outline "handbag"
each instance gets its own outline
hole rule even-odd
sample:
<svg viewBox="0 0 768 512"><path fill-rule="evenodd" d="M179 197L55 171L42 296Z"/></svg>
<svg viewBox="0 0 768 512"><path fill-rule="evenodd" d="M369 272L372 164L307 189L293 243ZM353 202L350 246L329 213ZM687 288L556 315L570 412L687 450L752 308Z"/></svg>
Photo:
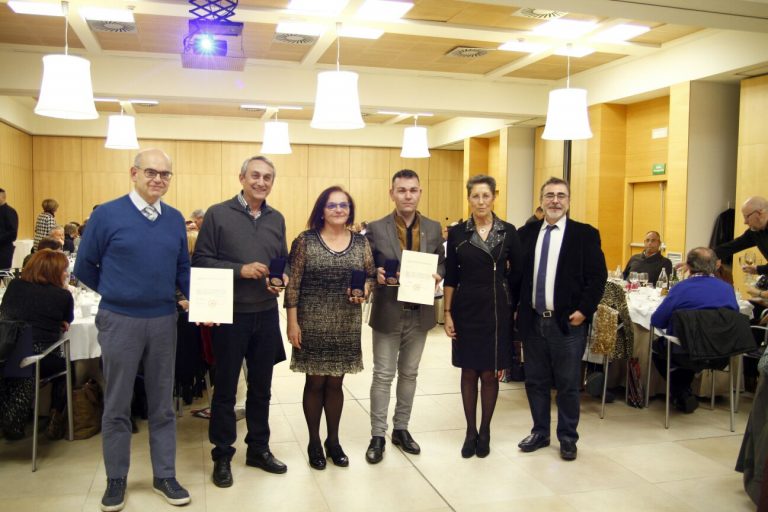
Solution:
<svg viewBox="0 0 768 512"><path fill-rule="evenodd" d="M103 411L103 396L100 388L97 382L91 379L86 382L82 387L73 390L72 394L73 426L74 431L73 434L74 439L79 440L90 438L101 431L101 422Z"/></svg>

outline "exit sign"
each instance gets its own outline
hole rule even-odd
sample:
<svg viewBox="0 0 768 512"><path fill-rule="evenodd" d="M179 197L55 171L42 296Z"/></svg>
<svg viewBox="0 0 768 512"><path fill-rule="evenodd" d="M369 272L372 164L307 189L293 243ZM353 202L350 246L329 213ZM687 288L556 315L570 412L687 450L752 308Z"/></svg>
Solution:
<svg viewBox="0 0 768 512"><path fill-rule="evenodd" d="M661 175L665 174L666 170L666 164L664 163L656 163L652 165L652 174L655 175Z"/></svg>

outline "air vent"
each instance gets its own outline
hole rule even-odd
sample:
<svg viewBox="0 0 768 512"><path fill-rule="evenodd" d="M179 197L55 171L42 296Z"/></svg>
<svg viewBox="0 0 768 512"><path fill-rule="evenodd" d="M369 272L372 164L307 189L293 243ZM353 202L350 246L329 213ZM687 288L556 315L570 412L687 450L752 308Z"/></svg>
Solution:
<svg viewBox="0 0 768 512"><path fill-rule="evenodd" d="M488 53L487 49L476 47L472 47L458 46L446 53L446 56L454 57L467 58L476 58L484 56Z"/></svg>
<svg viewBox="0 0 768 512"><path fill-rule="evenodd" d="M514 16L540 20L547 20L560 18L569 13L565 12L546 9L528 8L523 8L511 14Z"/></svg>
<svg viewBox="0 0 768 512"><path fill-rule="evenodd" d="M91 20L87 20L87 23L91 30L95 32L118 33L137 33L136 25L134 22L112 21Z"/></svg>
<svg viewBox="0 0 768 512"><path fill-rule="evenodd" d="M317 41L318 37L314 36L298 34L284 33L275 33L273 40L275 42L294 45L313 45Z"/></svg>

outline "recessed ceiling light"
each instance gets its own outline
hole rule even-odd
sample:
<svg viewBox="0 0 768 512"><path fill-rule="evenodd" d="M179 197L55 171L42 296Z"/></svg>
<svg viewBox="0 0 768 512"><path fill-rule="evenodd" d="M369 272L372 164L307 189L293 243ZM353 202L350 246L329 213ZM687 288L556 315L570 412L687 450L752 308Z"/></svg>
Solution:
<svg viewBox="0 0 768 512"><path fill-rule="evenodd" d="M133 23L134 21L133 12L128 9L118 9L95 7L82 7L80 12L84 19L98 21L111 21L129 23Z"/></svg>
<svg viewBox="0 0 768 512"><path fill-rule="evenodd" d="M558 48L554 51L554 55L567 56L578 58L586 56L591 54L597 51L593 48L585 46L573 46L569 45Z"/></svg>
<svg viewBox="0 0 768 512"><path fill-rule="evenodd" d="M650 31L650 27L641 25L624 24L620 24L600 32L593 37L592 40L602 42L606 42L621 43Z"/></svg>
<svg viewBox="0 0 768 512"><path fill-rule="evenodd" d="M435 114L425 112L413 113L394 111L390 111L382 110L377 112L377 114L382 115L405 116L431 117Z"/></svg>
<svg viewBox="0 0 768 512"><path fill-rule="evenodd" d="M143 99L129 99L131 100L127 100L132 104L136 104L140 106L155 106L159 104L159 101L155 100Z"/></svg>
<svg viewBox="0 0 768 512"><path fill-rule="evenodd" d="M266 105L254 104L240 104L240 109L252 111L257 110L266 110L267 106Z"/></svg>
<svg viewBox="0 0 768 512"><path fill-rule="evenodd" d="M573 39L584 35L594 29L597 23L593 21L585 21L565 19L554 19L535 27L532 31L534 34L548 36L563 39Z"/></svg>
<svg viewBox="0 0 768 512"><path fill-rule="evenodd" d="M280 22L277 26L276 31L277 33L305 35L312 36L321 36L325 30L324 25L300 22Z"/></svg>
<svg viewBox="0 0 768 512"><path fill-rule="evenodd" d="M284 105L280 105L275 107L276 108L280 110L303 110L303 107L299 106Z"/></svg>
<svg viewBox="0 0 768 512"><path fill-rule="evenodd" d="M61 3L30 2L26 1L12 0L8 2L8 6L16 13L21 14L41 15L48 16L64 16Z"/></svg>
<svg viewBox="0 0 768 512"><path fill-rule="evenodd" d="M346 37L368 39L378 39L382 36L384 32L383 30L361 27L356 27L342 26L338 31L338 35L342 37Z"/></svg>
<svg viewBox="0 0 768 512"><path fill-rule="evenodd" d="M520 39L518 40L510 41L503 44L498 48L499 50L520 52L527 53L537 53L546 49L550 46L542 43L533 43Z"/></svg>
<svg viewBox="0 0 768 512"><path fill-rule="evenodd" d="M309 12L317 14L336 15L345 7L349 0L326 0L322 1L314 0L292 0L287 7L287 9L296 11Z"/></svg>
<svg viewBox="0 0 768 512"><path fill-rule="evenodd" d="M404 15L414 6L413 2L389 0L367 0L356 12L356 17L367 19L373 19L381 21L387 21L400 19Z"/></svg>

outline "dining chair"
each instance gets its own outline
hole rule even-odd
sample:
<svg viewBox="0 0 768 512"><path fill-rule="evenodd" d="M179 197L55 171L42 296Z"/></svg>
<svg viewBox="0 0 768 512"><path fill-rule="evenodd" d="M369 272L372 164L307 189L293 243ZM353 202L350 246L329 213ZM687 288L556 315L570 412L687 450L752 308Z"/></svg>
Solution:
<svg viewBox="0 0 768 512"><path fill-rule="evenodd" d="M14 349L2 369L2 378L34 378L34 384L35 388L32 445L32 471L35 472L37 468L37 457L38 423L40 400L40 392L43 387L55 379L62 377L66 377L66 392L68 427L68 439L72 442L74 433L73 422L72 395L72 372L69 354L70 344L70 338L62 338L50 346L43 352L39 354L34 353L31 327L27 326L23 330ZM41 361L52 354L61 349L64 353L65 367L63 371L45 377L41 377Z"/></svg>

